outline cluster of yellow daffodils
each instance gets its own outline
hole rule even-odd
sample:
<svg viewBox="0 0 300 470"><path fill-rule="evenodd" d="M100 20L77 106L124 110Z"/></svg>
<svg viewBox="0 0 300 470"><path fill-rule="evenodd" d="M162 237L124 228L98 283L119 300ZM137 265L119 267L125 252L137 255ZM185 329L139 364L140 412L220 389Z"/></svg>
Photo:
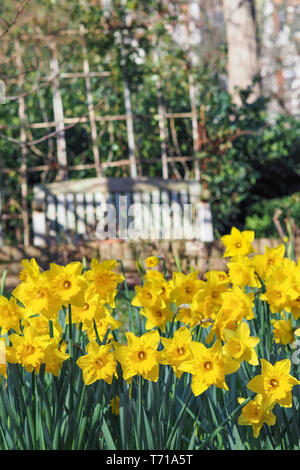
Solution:
<svg viewBox="0 0 300 470"><path fill-rule="evenodd" d="M266 246L264 255L259 254L249 257L254 250L251 244L254 238L254 232L247 231L241 232L233 227L230 235L226 235L221 239L226 247L225 256L233 257L228 266L232 284L242 288L246 287L263 288L259 299L267 302L272 313L281 315L281 319L272 319L270 323L273 327L274 343L285 345L292 344L295 340L295 335L299 335L300 331L295 325L300 316L300 286L299 282L300 268L300 263L284 257L286 247L282 244L272 249ZM285 407L292 407L292 389L294 385L299 385L300 381L290 374L291 362L288 358L277 362L273 365L261 357L261 373L253 378L247 385L248 389L256 393L255 397L248 403L244 407L238 421L240 425L252 425L254 437L258 437L263 423L274 425L277 417L271 412L276 404ZM253 360L252 365L256 365L257 358ZM239 402L243 404L244 398L239 398Z"/></svg>
<svg viewBox="0 0 300 470"><path fill-rule="evenodd" d="M277 344L288 344L293 342L297 333L297 328L293 326L293 323L300 318L300 259L296 262L285 257L285 245L282 244L274 248L265 247L265 254L249 255L255 251L251 243L254 239L254 232L248 231L240 232L237 228L233 227L230 235L226 235L221 238L226 248L224 255L232 258L228 264L229 270L229 275L232 285L242 289L246 287L263 288L264 292L260 293L260 300L267 302L273 314L278 314L282 317L279 320L274 318L271 322L274 330L274 338Z"/></svg>
<svg viewBox="0 0 300 470"><path fill-rule="evenodd" d="M1 334L6 336L6 362L0 370L3 376L7 377L7 363L15 363L20 364L29 372L39 372L41 364L45 364L45 371L58 376L63 362L70 358L59 319L59 312L65 309L72 309L72 321L81 329L86 331L89 341L87 351L89 355L95 356L94 360L96 364L107 363L109 372L103 372L95 371L95 364L82 359L77 362L80 367L89 367L89 372L84 372L84 379L86 383L100 379L111 380L110 370L115 368L115 358L109 363L110 353L104 345L101 350L95 342L96 330L100 338L104 337L109 326L111 330L119 327L121 323L112 317L110 309L114 307L117 287L124 280L123 276L114 272L117 262L113 260L106 261L99 263L96 259L92 260L91 269L84 272L82 262L74 262L62 267L51 262L49 270L41 272L36 260L23 260L23 269L20 274L20 283L13 291L9 301L5 296L0 296L0 322ZM64 322L68 324L69 319L67 315Z"/></svg>
<svg viewBox="0 0 300 470"><path fill-rule="evenodd" d="M300 264L286 258L284 244L272 249L267 247L264 254L256 254L253 246L254 232L248 231L241 232L233 226L231 233L221 238L225 248L224 257L229 258L227 271L208 271L202 280L197 269L187 273L175 272L168 279L159 271L160 258L153 256L146 259L146 270L140 284L136 286L131 303L145 320L145 332L138 337L133 331L127 331L125 344L118 341L111 333L122 325L114 316L118 289L125 277L116 272L117 261L109 260L100 262L93 258L90 269L84 269L82 263L74 262L62 267L53 263L43 272L35 260L24 260L19 283L9 299L0 295L0 315L1 341L6 341L6 362L20 364L29 372L38 373L43 363L46 371L58 377L64 361L73 359L63 329L75 324L80 332L85 334L87 342L76 362L81 371L85 385L90 385L100 379L111 385L114 378L118 378L117 369L119 364L124 380L129 384L136 375L153 382L158 382L161 366L169 366L179 380L184 374L191 374L191 388L194 395L199 396L212 386L228 390L227 375L237 372L244 362L256 367L261 366L261 373L251 379L246 387L257 395L242 408L239 425L252 425L254 436L258 436L263 423L274 424L276 418L272 411L276 404L285 407L292 407L292 388L300 382L290 374L291 364L289 358L272 364L257 355L256 348L262 338L251 334L251 321L255 319L254 304L257 300L267 304L274 317L271 322L274 344L291 345L299 331L296 324L300 317ZM7 378L7 365L1 364L0 373ZM117 415L118 403L116 398L111 404ZM64 327L59 321L64 312ZM206 339L200 341L203 332ZM245 399L240 397L239 404Z"/></svg>
<svg viewBox="0 0 300 470"><path fill-rule="evenodd" d="M280 319L273 318L269 326L273 328L273 339L275 343L285 345L293 343L300 329L294 325L300 316L299 303L300 284L299 280L300 264L285 258L285 246L281 245L273 249L266 247L264 255L256 254L253 246L254 232L250 231L241 232L234 226L231 233L222 237L222 241L225 247L224 257L230 258L227 272L219 271L210 271L205 274L205 280L200 280L198 270L185 274L176 271L167 282L160 272L152 270L157 264L152 257L146 260L147 271L142 286L136 286L132 304L140 309L141 314L147 317L146 330L154 330L137 339L131 332L128 338L128 345L118 350L118 357L126 371L126 378L139 374L150 380L158 380L158 369L154 362L172 366L176 377L180 378L184 372L191 374L193 395L198 396L211 386L227 389L226 375L236 372L244 361L253 366L260 366L256 348L261 339L251 335L250 324L254 317L254 305L255 297L268 304L272 313L280 315ZM250 381L247 388L257 394L243 409L238 424L252 426L255 438L258 436L263 423L274 424L276 419L272 411L276 403L287 408L292 406L292 388L300 382L289 374L292 362L288 359L272 364L261 358L261 374ZM174 317L183 325L176 330L172 338L165 336L166 326ZM192 333L198 326L207 329L207 335L204 343L194 339ZM156 329L162 333L161 340L162 348L157 356L159 340ZM239 398L239 403L243 402L244 398Z"/></svg>
<svg viewBox="0 0 300 470"><path fill-rule="evenodd" d="M247 294L238 286L232 286L230 277L224 272L212 271L207 273L205 281L199 279L199 271L194 271L188 274L176 272L170 280L166 281L160 272L149 269L146 273L143 285L135 288L136 294L132 301L133 305L141 308L140 313L148 318L145 325L147 330L157 329L150 331L139 338L135 337L132 333L128 334L128 345L119 350L117 356L126 370L126 378L130 378L127 372L130 368L130 376L139 374L150 380L158 380L158 369L154 364L170 365L179 379L184 372L192 374L192 391L196 397L213 385L228 390L225 379L226 375L237 371L242 361L247 361L251 364L258 365L258 359L254 349L260 338L251 337L248 324L244 321L253 318L253 306L254 294ZM174 318L184 324L174 334L173 338L161 336L162 350L157 353L159 338L157 331L166 332L166 325ZM191 330L198 325L207 328L211 329L206 341L212 343L216 335L216 340L211 348L193 338Z"/></svg>

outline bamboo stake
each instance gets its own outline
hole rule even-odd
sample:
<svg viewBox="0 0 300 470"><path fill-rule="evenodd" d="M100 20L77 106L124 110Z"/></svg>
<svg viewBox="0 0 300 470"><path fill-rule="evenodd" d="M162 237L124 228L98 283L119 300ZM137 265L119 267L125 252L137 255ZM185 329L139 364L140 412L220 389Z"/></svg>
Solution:
<svg viewBox="0 0 300 470"><path fill-rule="evenodd" d="M154 61L158 72L157 74L158 76L156 82L157 101L158 105L159 124L159 128L161 147L162 176L164 180L169 178L167 148L166 142L167 138L165 108L163 101L162 92L161 81L159 73L159 58L158 53L156 49L154 49L153 54Z"/></svg>
<svg viewBox="0 0 300 470"><path fill-rule="evenodd" d="M55 122L55 126L57 134L56 136L57 148L57 157L59 168L57 180L63 180L67 179L68 175L67 170L67 157L65 136L64 127L64 118L63 105L59 85L59 67L56 44L54 42L51 46L52 52L52 56L50 62L51 70L54 76L53 85L53 105Z"/></svg>
<svg viewBox="0 0 300 470"><path fill-rule="evenodd" d="M102 168L112 167L116 167L129 166L131 161L128 159L122 159L122 160L106 162L102 162ZM71 165L66 168L68 172L71 171L78 171L91 169L95 169L95 164L91 163L92 164ZM194 156L176 156L172 157L168 157L167 160L169 162L175 161L180 163L194 160ZM43 171L49 169L49 165L36 165L38 166L28 167L26 172L36 172ZM147 163L156 163L161 162L161 158L154 158L142 160L142 162ZM9 174L12 170L8 168L0 168L0 174Z"/></svg>
<svg viewBox="0 0 300 470"><path fill-rule="evenodd" d="M175 124L175 120L172 116L172 118L170 118L170 128L174 145L176 150L177 156L182 157L182 152L181 154L180 146L178 141L176 129ZM184 169L184 177L185 179L189 179L190 175L190 172L185 160L182 160L181 163ZM174 158L176 157L172 157L175 162Z"/></svg>
<svg viewBox="0 0 300 470"><path fill-rule="evenodd" d="M21 148L21 164L19 176L20 180L21 190L21 198L23 227L24 241L24 246L29 246L30 242L30 237L29 216L27 204L28 193L27 174L27 155L28 151L24 144ZM20 96L19 103L18 111L20 122L20 140L25 143L27 139L26 132L26 116L24 96ZM22 57L22 52L21 47L19 41L16 41L15 45L16 51L16 63L19 73L18 81L19 89L23 92L24 82L23 68Z"/></svg>
<svg viewBox="0 0 300 470"><path fill-rule="evenodd" d="M128 140L128 145L130 165L130 176L134 178L137 177L137 172L136 153L134 131L134 127L132 115L131 98L129 82L128 72L126 68L126 51L124 42L123 31L121 31L121 64L123 69L124 77L124 98L126 115L126 119Z"/></svg>
<svg viewBox="0 0 300 470"><path fill-rule="evenodd" d="M192 111L193 116L192 117L192 126L193 144L193 148L195 157L199 151L198 142L199 144L198 121L196 101L196 91L193 74L190 71L188 76L189 82L189 92ZM194 162L195 178L200 181L201 174L200 173L200 163L198 158L196 157Z"/></svg>
<svg viewBox="0 0 300 470"><path fill-rule="evenodd" d="M89 117L91 129L92 143L94 157L97 175L98 177L102 176L99 150L97 142L97 130L95 118L95 113L91 88L91 83L89 73L90 72L89 67L88 56L87 49L84 36L83 37L84 31L84 26L80 24L80 31L82 35L83 66L84 72L86 74L85 79L86 88L87 94L87 100L89 113Z"/></svg>
<svg viewBox="0 0 300 470"><path fill-rule="evenodd" d="M185 10L186 30L188 40L187 41L187 51L186 49L187 57L188 76L189 88L189 93L191 106L192 116L192 126L193 146L193 150L195 155L198 153L199 149L198 145L199 141L198 126L197 107L196 98L196 88L194 78L192 71L193 59L192 61L191 42L191 21L188 6ZM199 160L195 157L194 167L195 179L200 181L200 164Z"/></svg>
<svg viewBox="0 0 300 470"><path fill-rule="evenodd" d="M95 120L98 121L105 122L122 121L126 121L127 115L109 115L103 116L95 115ZM170 113L166 112L164 117L168 119L181 118L192 118L193 115L192 112L180 113ZM37 129L55 127L55 122L39 122L35 123L29 123L29 127ZM77 123L80 119L80 123L84 123L88 122L88 118L84 116L79 117L64 117L64 124L68 124ZM144 119L154 119L159 120L159 114L147 115L136 115L134 114L130 116L133 119L137 118ZM0 129L6 129L11 127L1 124Z"/></svg>

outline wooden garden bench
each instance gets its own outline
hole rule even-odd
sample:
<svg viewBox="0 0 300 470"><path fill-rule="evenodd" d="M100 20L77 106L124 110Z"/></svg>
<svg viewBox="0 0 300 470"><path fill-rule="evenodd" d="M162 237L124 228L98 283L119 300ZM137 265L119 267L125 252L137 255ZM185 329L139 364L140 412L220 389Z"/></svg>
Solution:
<svg viewBox="0 0 300 470"><path fill-rule="evenodd" d="M152 227L160 227L160 231L155 233L159 239L169 238L168 233L170 222L169 213L176 227L183 223L182 219L173 220L176 214L170 213L170 208L174 202L177 208L189 204L193 207L197 205L200 215L200 241L209 242L213 240L212 220L209 203L203 200L203 195L199 182L194 180L170 180L146 178L107 178L101 177L78 180L70 180L43 185L34 186L34 195L32 216L33 232L33 242L35 246L43 246L52 242L72 240L75 244L78 239L88 240L97 240L97 226L100 219L106 214L108 204L115 206L117 222L119 218L119 212L123 209L127 210L132 204L142 203L145 207L151 207L150 220L143 219L142 224L148 223ZM156 206L160 208L157 212L151 210ZM127 209L123 204L126 202Z"/></svg>

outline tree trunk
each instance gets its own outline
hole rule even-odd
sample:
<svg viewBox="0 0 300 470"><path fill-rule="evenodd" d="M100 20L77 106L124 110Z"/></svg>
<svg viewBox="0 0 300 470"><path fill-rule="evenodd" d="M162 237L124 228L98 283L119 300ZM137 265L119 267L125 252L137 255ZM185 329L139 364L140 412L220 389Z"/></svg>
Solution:
<svg viewBox="0 0 300 470"><path fill-rule="evenodd" d="M256 36L256 28L254 0L223 0L224 12L226 26L226 30L228 54L228 68L229 92L232 94L234 102L240 103L239 95L236 89L245 89L252 84L254 78L258 73L257 45ZM256 84L248 101L253 101L259 96L259 86Z"/></svg>

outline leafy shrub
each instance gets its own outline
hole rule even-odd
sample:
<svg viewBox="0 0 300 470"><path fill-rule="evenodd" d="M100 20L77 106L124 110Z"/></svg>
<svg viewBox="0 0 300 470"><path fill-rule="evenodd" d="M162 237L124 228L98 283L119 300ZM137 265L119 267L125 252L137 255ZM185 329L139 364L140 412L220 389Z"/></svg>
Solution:
<svg viewBox="0 0 300 470"><path fill-rule="evenodd" d="M202 162L202 174L211 194L211 204L215 230L221 234L225 233L233 225L242 228L246 222L252 224L259 223L259 227L254 226L259 236L267 236L274 231L270 216L271 207L265 204L266 200L288 196L300 190L300 179L299 175L300 167L300 123L299 119L284 115L278 115L271 120L267 112L268 99L260 98L253 103L248 103L246 94L242 94L243 101L240 107L233 104L227 92L216 87L212 87L208 94L207 113L206 117L207 127L208 143L199 155ZM288 208L289 203L286 207L284 202L283 209ZM214 96L209 95L214 92Z"/></svg>
<svg viewBox="0 0 300 470"><path fill-rule="evenodd" d="M278 232L272 220L276 210L282 210L278 220L284 225L284 219L288 216L293 220L296 226L300 226L300 193L294 193L293 195L280 198L276 198L268 200L263 198L260 202L255 203L249 207L245 222L245 228L249 230L255 230L258 238L263 237L270 237L268 238L278 237Z"/></svg>

